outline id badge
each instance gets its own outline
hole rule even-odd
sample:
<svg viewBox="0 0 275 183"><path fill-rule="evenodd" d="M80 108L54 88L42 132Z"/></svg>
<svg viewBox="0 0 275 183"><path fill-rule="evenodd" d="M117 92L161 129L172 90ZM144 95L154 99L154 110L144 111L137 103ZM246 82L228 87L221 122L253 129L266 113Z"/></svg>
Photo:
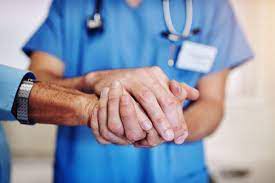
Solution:
<svg viewBox="0 0 275 183"><path fill-rule="evenodd" d="M185 41L182 46L179 53L176 65L177 68L182 69L198 72L204 73L208 73L211 69L215 60L216 56L218 52L217 48L215 47L210 46L197 43L189 41Z"/></svg>

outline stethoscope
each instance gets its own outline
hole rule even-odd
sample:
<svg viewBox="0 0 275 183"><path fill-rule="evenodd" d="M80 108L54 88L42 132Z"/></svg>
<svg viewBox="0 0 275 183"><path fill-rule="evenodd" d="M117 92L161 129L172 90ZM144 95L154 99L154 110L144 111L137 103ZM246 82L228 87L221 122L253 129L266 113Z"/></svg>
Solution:
<svg viewBox="0 0 275 183"><path fill-rule="evenodd" d="M165 20L166 25L168 29L168 31L166 31L162 32L162 35L172 42L182 41L188 39L190 36L198 34L200 31L199 27L192 30L191 30L193 19L193 4L192 0L186 0L186 21L184 29L182 33L178 33L174 27L171 19L170 6L170 0L163 0L163 12Z"/></svg>
<svg viewBox="0 0 275 183"><path fill-rule="evenodd" d="M86 21L87 30L91 33L102 32L103 32L104 28L103 19L101 15L102 4L102 0L96 0L95 5L95 9L92 16L89 16Z"/></svg>
<svg viewBox="0 0 275 183"><path fill-rule="evenodd" d="M177 32L173 24L171 19L170 6L170 0L162 0L163 2L163 12L166 25L168 29L168 31L164 31L161 33L162 37L167 38L170 42L174 43L186 40L190 38L190 37L198 34L202 31L198 28L192 29L193 15L193 1L191 0L186 0L186 21L184 29L182 33ZM87 30L92 33L103 32L104 28L103 19L101 15L102 4L102 0L96 0L95 5L95 10L93 14L93 15L88 17L86 22ZM174 55L176 48L173 44L170 48L170 54L168 62L169 67L174 65Z"/></svg>

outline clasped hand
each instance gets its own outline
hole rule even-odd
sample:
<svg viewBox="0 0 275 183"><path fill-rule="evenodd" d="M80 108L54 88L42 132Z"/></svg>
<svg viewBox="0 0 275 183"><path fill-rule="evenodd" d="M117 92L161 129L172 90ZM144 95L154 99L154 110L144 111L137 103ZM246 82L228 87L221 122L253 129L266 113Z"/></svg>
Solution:
<svg viewBox="0 0 275 183"><path fill-rule="evenodd" d="M90 126L98 142L102 144L111 144L125 145L132 144L138 147L152 147L168 141L173 141L177 144L182 144L186 139L188 135L188 129L184 118L182 106L185 99L195 100L200 96L196 89L190 87L185 84L178 83L177 81L170 81L164 72L158 67L147 67L145 68L122 70L102 71L88 74L85 78L87 88L91 89L100 96L99 104L94 107L92 116L90 122Z"/></svg>

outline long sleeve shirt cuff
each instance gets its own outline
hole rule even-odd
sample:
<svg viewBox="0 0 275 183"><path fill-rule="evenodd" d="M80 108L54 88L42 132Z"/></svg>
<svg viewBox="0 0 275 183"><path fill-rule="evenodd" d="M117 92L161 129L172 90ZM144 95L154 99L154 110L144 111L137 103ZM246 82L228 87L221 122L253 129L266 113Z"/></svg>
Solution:
<svg viewBox="0 0 275 183"><path fill-rule="evenodd" d="M16 120L14 115L12 113L12 109L18 89L23 79L35 79L35 78L34 74L28 71L24 70L17 69L6 66L0 64L0 120L10 120L8 121Z"/></svg>

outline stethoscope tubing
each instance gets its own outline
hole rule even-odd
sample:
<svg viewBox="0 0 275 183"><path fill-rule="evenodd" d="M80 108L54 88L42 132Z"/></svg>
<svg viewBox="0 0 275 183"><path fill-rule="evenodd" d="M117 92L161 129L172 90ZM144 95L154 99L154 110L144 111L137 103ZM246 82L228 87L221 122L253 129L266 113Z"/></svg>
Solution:
<svg viewBox="0 0 275 183"><path fill-rule="evenodd" d="M191 32L193 17L193 4L192 0L186 0L186 20L183 32L179 33L175 28L172 21L171 17L170 6L170 0L162 0L163 4L163 11L166 27L167 25L168 31L161 34L171 41L174 42L186 40L190 36ZM93 14L92 19L88 19L87 24L89 30L102 30L103 25L101 15L102 4L102 0L96 0L95 5L95 9Z"/></svg>
<svg viewBox="0 0 275 183"><path fill-rule="evenodd" d="M170 0L163 0L163 11L165 22L170 34L169 33L170 39L168 36L167 38L172 41L181 41L186 39L190 36L191 32L192 23L193 19L193 4L192 0L186 0L186 21L184 29L182 33L177 32L172 22L170 10Z"/></svg>

